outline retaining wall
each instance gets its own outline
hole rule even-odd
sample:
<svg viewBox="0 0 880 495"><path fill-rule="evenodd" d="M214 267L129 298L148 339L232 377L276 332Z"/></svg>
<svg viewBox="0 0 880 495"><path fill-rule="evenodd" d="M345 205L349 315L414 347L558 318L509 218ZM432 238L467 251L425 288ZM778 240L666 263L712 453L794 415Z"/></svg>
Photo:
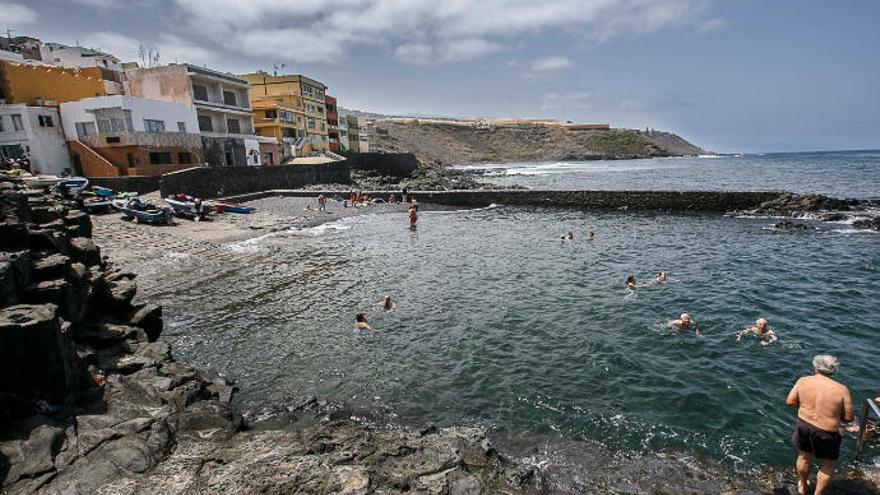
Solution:
<svg viewBox="0 0 880 495"><path fill-rule="evenodd" d="M88 177L90 185L104 187L123 192L136 192L140 194L145 194L160 189L160 184L161 176L156 175L150 176L130 176L108 177Z"/></svg>
<svg viewBox="0 0 880 495"><path fill-rule="evenodd" d="M199 167L163 175L161 178L160 189L162 196L180 193L184 193L207 199L277 189L299 188L313 184L346 183L352 181L348 162L333 162L332 163L271 166L252 166L215 168Z"/></svg>
<svg viewBox="0 0 880 495"><path fill-rule="evenodd" d="M384 153L369 152L365 153L347 153L345 156L352 169L373 171L385 176L404 177L410 177L413 172L418 168L419 164L414 154L410 153Z"/></svg>
<svg viewBox="0 0 880 495"><path fill-rule="evenodd" d="M783 193L776 191L748 192L724 191L555 191L511 190L469 191L413 191L412 195L418 202L470 207L484 207L491 204L545 206L603 210L666 211L722 212L757 208L762 203L776 198ZM332 196L339 191L273 190L238 196L232 199L246 201L268 196L316 196L321 193ZM390 194L400 195L399 191L369 191L370 196L386 198ZM339 192L345 197L347 192Z"/></svg>

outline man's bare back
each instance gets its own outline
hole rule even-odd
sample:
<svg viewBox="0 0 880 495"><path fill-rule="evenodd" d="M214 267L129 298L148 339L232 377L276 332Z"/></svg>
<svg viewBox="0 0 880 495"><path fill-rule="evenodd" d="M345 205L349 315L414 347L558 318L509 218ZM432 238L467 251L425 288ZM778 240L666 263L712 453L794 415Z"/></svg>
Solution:
<svg viewBox="0 0 880 495"><path fill-rule="evenodd" d="M798 407L798 418L818 428L828 431L837 431L841 423L841 419L851 421L853 417L853 408L851 395L847 387L835 381L830 377L817 373L817 374L800 378L793 387L787 400L788 405Z"/></svg>

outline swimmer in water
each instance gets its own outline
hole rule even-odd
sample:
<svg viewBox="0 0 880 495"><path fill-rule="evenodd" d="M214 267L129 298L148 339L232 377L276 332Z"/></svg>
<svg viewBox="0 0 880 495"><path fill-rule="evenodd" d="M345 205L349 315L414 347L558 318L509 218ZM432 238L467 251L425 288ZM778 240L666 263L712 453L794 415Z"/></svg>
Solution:
<svg viewBox="0 0 880 495"><path fill-rule="evenodd" d="M392 311L396 308L396 304L392 300L390 295L386 295L382 300L377 303L377 305L381 306L388 312Z"/></svg>
<svg viewBox="0 0 880 495"><path fill-rule="evenodd" d="M692 319L688 313L681 314L679 319L669 321L667 326L673 327L679 329L689 328L693 328L696 336L701 336L699 329L697 327L696 322Z"/></svg>
<svg viewBox="0 0 880 495"><path fill-rule="evenodd" d="M762 346L766 346L775 342L778 340L774 331L768 328L768 320L761 318L756 321L755 325L747 328L738 334L737 341L741 340L743 336L754 335L760 340Z"/></svg>
<svg viewBox="0 0 880 495"><path fill-rule="evenodd" d="M309 204L308 203L304 209L304 211L313 211L313 209L310 203Z"/></svg>
<svg viewBox="0 0 880 495"><path fill-rule="evenodd" d="M626 285L628 289L634 289L638 288L637 281L636 277L634 275L630 275L627 279L626 281Z"/></svg>
<svg viewBox="0 0 880 495"><path fill-rule="evenodd" d="M365 317L363 313L356 313L356 320L354 326L359 329L366 330L374 330L367 322Z"/></svg>
<svg viewBox="0 0 880 495"><path fill-rule="evenodd" d="M595 235L596 234L592 231L591 230L587 239L588 241L592 241L594 239Z"/></svg>
<svg viewBox="0 0 880 495"><path fill-rule="evenodd" d="M666 281L667 280L667 276L666 273L661 271L656 278L656 281L661 283Z"/></svg>
<svg viewBox="0 0 880 495"><path fill-rule="evenodd" d="M569 240L573 240L573 231L571 230L569 230L567 234L567 239Z"/></svg>

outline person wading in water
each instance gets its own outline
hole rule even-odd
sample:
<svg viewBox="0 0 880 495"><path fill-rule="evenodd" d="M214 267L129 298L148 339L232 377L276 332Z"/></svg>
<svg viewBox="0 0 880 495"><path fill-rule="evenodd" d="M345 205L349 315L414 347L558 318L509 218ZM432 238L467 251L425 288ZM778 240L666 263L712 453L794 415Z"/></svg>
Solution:
<svg viewBox="0 0 880 495"><path fill-rule="evenodd" d="M818 473L815 495L822 495L830 484L839 454L841 439L840 429L842 420L850 423L853 419L853 406L851 394L847 387L837 382L832 378L838 371L839 363L836 357L829 355L818 355L813 358L814 375L802 377L795 383L786 400L788 407L798 407L798 420L791 440L794 447L799 450L796 462L796 469L798 477L798 494L806 494L810 488L808 480L811 469L811 463L814 456L820 460L820 468Z"/></svg>
<svg viewBox="0 0 880 495"><path fill-rule="evenodd" d="M417 209L415 205L414 205L409 208L409 215L410 229L416 230L414 229L418 228L416 226L418 218L417 211Z"/></svg>

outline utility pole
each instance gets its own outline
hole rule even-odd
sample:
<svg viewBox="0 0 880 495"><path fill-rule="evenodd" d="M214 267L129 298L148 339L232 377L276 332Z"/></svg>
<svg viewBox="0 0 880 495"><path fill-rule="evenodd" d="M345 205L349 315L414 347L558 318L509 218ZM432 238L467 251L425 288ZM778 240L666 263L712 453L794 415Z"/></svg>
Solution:
<svg viewBox="0 0 880 495"><path fill-rule="evenodd" d="M9 28L7 28L3 31L5 31L7 38L11 43L12 37L12 33L16 31Z"/></svg>

